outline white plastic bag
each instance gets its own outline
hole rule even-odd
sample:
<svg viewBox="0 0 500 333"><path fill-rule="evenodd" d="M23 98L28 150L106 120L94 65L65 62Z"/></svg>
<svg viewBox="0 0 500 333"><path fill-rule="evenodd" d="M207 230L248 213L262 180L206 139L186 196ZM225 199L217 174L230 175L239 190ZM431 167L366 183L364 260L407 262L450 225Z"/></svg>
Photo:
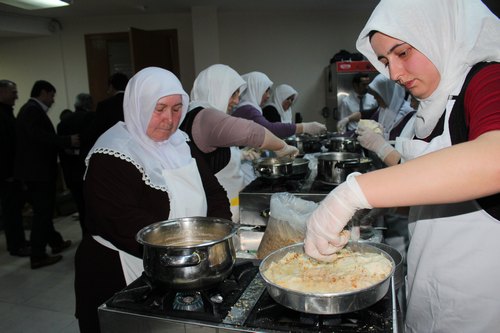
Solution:
<svg viewBox="0 0 500 333"><path fill-rule="evenodd" d="M272 195L270 202L270 216L261 242L257 252L257 257L261 259L270 253L285 246L297 243L302 242L305 236L306 226L306 221L319 204L312 201L305 200L287 192L280 192Z"/></svg>

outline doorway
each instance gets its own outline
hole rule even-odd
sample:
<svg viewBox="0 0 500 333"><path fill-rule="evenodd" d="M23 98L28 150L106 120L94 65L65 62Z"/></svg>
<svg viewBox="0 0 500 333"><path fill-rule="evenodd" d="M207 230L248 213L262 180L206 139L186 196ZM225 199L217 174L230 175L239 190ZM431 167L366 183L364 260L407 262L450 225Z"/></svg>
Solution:
<svg viewBox="0 0 500 333"><path fill-rule="evenodd" d="M90 34L85 35L85 41L89 87L89 91L95 103L107 98L108 79L111 74L118 72L122 72L131 77L140 70L146 67L155 66L167 69L171 71L180 79L177 31L176 29L147 31L131 27L129 32Z"/></svg>

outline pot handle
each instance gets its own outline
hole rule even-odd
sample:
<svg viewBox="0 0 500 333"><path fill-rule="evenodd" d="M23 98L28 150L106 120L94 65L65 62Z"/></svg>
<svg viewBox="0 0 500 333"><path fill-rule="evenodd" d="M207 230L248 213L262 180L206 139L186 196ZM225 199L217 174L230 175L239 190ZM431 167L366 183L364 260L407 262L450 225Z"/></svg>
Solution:
<svg viewBox="0 0 500 333"><path fill-rule="evenodd" d="M344 169L349 166L355 166L360 163L359 158L358 160L354 160L338 161L337 162L335 165L335 168Z"/></svg>
<svg viewBox="0 0 500 333"><path fill-rule="evenodd" d="M196 252L191 253L193 254L182 256L171 256L167 254L163 254L160 259L161 264L164 266L170 266L179 267L194 266L200 264L201 260L201 256Z"/></svg>
<svg viewBox="0 0 500 333"><path fill-rule="evenodd" d="M270 168L263 167L259 167L258 166L257 171L263 175L267 176L271 175L271 170L268 169Z"/></svg>

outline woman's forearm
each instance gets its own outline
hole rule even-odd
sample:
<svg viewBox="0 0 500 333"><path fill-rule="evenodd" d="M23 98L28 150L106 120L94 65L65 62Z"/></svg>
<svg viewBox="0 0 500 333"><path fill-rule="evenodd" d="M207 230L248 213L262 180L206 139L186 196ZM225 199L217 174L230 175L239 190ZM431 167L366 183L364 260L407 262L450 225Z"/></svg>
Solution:
<svg viewBox="0 0 500 333"><path fill-rule="evenodd" d="M370 204L375 207L390 207L459 202L478 198L500 192L500 131L493 131L484 134L474 140L437 151L399 165L371 172L357 177L358 182Z"/></svg>
<svg viewBox="0 0 500 333"><path fill-rule="evenodd" d="M279 150L285 146L286 142L276 136L271 132L265 128L265 132L264 141L260 148L263 149L275 151Z"/></svg>

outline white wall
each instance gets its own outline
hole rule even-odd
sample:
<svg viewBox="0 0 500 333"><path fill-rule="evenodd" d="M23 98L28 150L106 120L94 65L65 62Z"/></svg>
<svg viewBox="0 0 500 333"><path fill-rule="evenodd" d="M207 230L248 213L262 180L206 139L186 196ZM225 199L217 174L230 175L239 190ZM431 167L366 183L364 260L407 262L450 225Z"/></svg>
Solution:
<svg viewBox="0 0 500 333"><path fill-rule="evenodd" d="M300 94L293 109L302 113L305 121L324 121L320 113L325 104L325 81L324 70L331 57L342 48L355 53L355 40L371 11L359 12L347 11L337 12L317 10L304 12L280 10L275 12L219 11L213 20L207 20L205 24L218 24L218 27L206 26L209 31L218 31L218 46L215 40L214 48L219 50L220 62L232 67L241 74L255 70L265 72L275 84L286 83L292 85ZM88 81L84 40L84 34L128 31L129 26L145 30L166 29L178 29L181 80L186 90L190 91L195 76L202 68L195 69L195 47L193 40L193 19L190 13L173 13L167 14L82 18L61 21L63 29L50 36L26 38L0 38L0 77L17 82L20 97L16 105L17 110L28 98L33 82L38 79L46 79L57 87L56 102L49 113L55 125L58 121L59 113L65 108L73 108L74 96L81 92L88 92ZM213 8L207 7L208 14L214 17ZM201 17L199 7L195 17ZM212 58L216 51L208 53Z"/></svg>

